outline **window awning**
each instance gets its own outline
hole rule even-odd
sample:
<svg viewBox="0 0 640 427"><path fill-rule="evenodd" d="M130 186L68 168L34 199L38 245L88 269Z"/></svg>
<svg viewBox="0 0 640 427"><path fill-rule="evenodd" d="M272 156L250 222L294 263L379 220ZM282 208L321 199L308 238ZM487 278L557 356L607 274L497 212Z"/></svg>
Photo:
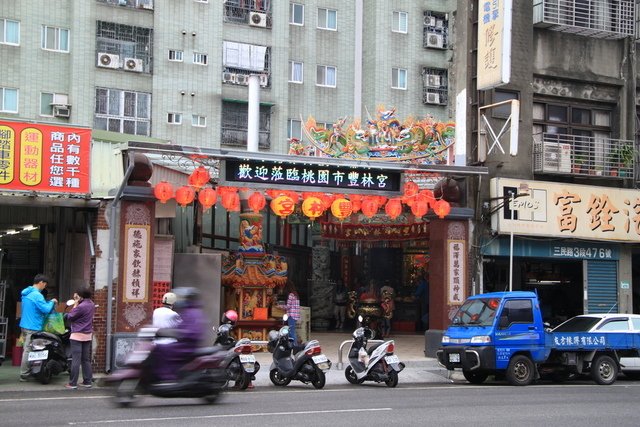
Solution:
<svg viewBox="0 0 640 427"><path fill-rule="evenodd" d="M223 98L222 101L225 102L235 103L244 104L248 104L248 100L238 99L227 98ZM260 106L272 107L275 106L275 103L269 102L260 102Z"/></svg>

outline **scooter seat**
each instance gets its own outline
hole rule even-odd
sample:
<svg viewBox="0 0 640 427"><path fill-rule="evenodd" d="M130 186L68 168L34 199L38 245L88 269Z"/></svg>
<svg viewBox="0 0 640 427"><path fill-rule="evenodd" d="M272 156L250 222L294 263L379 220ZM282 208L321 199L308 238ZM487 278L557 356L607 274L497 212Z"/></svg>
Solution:
<svg viewBox="0 0 640 427"><path fill-rule="evenodd" d="M196 357L208 355L219 351L223 351L224 349L220 346L214 346L212 347L203 347L199 348L193 353L194 357Z"/></svg>

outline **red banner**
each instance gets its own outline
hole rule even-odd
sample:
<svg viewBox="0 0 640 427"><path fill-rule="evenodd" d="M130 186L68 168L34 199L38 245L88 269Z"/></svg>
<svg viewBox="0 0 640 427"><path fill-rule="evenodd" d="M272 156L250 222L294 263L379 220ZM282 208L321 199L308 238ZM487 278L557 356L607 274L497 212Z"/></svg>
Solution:
<svg viewBox="0 0 640 427"><path fill-rule="evenodd" d="M86 194L90 192L91 129L52 125L4 121L0 121L0 191L15 190L22 190L42 192Z"/></svg>
<svg viewBox="0 0 640 427"><path fill-rule="evenodd" d="M364 224L356 224L324 222L321 226L322 237L343 240L408 240L425 239L429 237L429 223L425 222L421 223L407 224L386 224L382 225Z"/></svg>

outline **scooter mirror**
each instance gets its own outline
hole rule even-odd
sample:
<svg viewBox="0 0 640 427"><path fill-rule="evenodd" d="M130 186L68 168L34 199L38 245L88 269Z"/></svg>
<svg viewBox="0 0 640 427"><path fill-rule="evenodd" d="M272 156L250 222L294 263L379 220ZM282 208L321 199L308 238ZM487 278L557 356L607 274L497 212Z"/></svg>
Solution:
<svg viewBox="0 0 640 427"><path fill-rule="evenodd" d="M359 315L358 318L358 322L362 323L363 319L362 315Z"/></svg>
<svg viewBox="0 0 640 427"><path fill-rule="evenodd" d="M287 321L289 317L288 314L284 314L283 317L283 321L285 322Z"/></svg>
<svg viewBox="0 0 640 427"><path fill-rule="evenodd" d="M75 300L74 299L70 299L66 301L66 306L69 307L73 306L75 304Z"/></svg>

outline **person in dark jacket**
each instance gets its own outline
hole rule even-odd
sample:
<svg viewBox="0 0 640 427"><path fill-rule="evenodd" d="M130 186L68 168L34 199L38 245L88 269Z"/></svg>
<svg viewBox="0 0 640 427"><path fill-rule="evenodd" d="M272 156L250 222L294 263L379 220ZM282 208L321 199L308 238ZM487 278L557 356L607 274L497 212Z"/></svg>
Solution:
<svg viewBox="0 0 640 427"><path fill-rule="evenodd" d="M48 277L42 274L34 276L33 285L26 288L21 292L21 315L20 324L23 341L23 352L20 373L20 381L27 381L30 374L28 362L28 356L31 349L31 337L33 333L42 331L46 317L55 307L57 300L53 299L47 302L42 292L43 292L49 281Z"/></svg>
<svg viewBox="0 0 640 427"><path fill-rule="evenodd" d="M74 303L70 312L65 315L70 324L71 329L70 342L72 359L70 373L70 382L64 386L68 389L77 389L80 369L82 367L83 381L82 386L88 388L92 386L93 379L91 361L93 330L93 321L95 313L95 305L91 298L91 291L87 288L77 289L73 296Z"/></svg>

